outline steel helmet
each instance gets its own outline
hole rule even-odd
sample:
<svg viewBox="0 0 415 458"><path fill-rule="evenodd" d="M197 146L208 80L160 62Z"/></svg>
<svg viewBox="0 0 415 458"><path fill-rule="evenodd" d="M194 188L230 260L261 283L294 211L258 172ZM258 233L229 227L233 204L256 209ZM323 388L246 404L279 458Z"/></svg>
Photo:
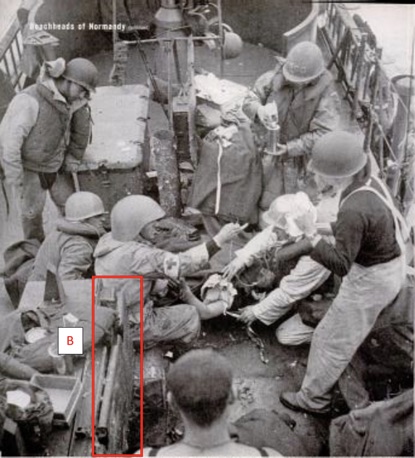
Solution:
<svg viewBox="0 0 415 458"><path fill-rule="evenodd" d="M101 198L95 194L90 192L81 191L73 194L68 198L65 204L65 218L69 221L81 221L94 216L102 215L106 213Z"/></svg>
<svg viewBox="0 0 415 458"><path fill-rule="evenodd" d="M287 58L282 70L285 78L289 81L295 83L306 83L311 81L321 75L325 69L324 61L322 53L319 47L315 44L308 41L307 41L296 44L288 53Z"/></svg>
<svg viewBox="0 0 415 458"><path fill-rule="evenodd" d="M78 84L83 87L89 91L95 91L97 85L98 79L98 71L95 65L90 61L86 59L82 58L77 58L70 60L67 64L62 77L70 81Z"/></svg>
<svg viewBox="0 0 415 458"><path fill-rule="evenodd" d="M224 31L223 55L225 59L230 59L238 57L242 53L243 43L241 37L237 34L233 32L228 32Z"/></svg>
<svg viewBox="0 0 415 458"><path fill-rule="evenodd" d="M364 151L362 141L358 136L349 132L341 131L333 131L319 138L313 146L309 167L311 170L323 176L341 178L353 176L365 166L367 162L367 155Z"/></svg>
<svg viewBox="0 0 415 458"><path fill-rule="evenodd" d="M124 241L133 241L146 225L152 222L160 219L165 216L165 212L158 203L149 197L142 195L130 195L120 200L113 208L111 212L111 224L112 236L115 240Z"/></svg>
<svg viewBox="0 0 415 458"><path fill-rule="evenodd" d="M317 213L316 209L310 200L307 194L303 192L298 192L295 194L287 194L277 197L271 204L268 210L262 216L263 221L268 224L272 225L284 230L291 236L296 237L302 235L303 233L298 227L295 222L295 219L307 213L312 213L315 222L317 219Z"/></svg>

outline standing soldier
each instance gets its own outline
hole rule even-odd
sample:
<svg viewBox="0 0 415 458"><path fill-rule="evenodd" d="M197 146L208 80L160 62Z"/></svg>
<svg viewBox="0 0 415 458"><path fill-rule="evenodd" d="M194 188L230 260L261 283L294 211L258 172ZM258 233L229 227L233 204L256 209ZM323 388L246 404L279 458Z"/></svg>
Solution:
<svg viewBox="0 0 415 458"><path fill-rule="evenodd" d="M46 191L49 190L52 199L62 214L66 200L73 191L72 183L68 183L64 176L57 174L69 154L78 161L82 158L90 137L90 114L88 102L90 92L95 90L99 73L95 67L88 59L76 58L67 63L61 58L55 61L45 63L44 73L35 84L18 93L13 99L8 108L0 126L0 158L6 181L11 187L13 194L20 202L23 231L25 239L35 238L42 241L44 237L42 214L46 197Z"/></svg>
<svg viewBox="0 0 415 458"><path fill-rule="evenodd" d="M404 283L406 271L405 245L408 235L402 216L396 208L388 189L378 178L370 175L370 163L363 149L363 142L350 133L340 131L330 133L319 139L313 148L310 166L314 171L320 186L332 185L341 195L337 220L333 228L335 239L334 246L323 239L318 233L311 214L302 215L295 221L310 242L311 258L342 278L340 289L329 309L313 333L306 373L299 392L283 392L280 396L281 403L290 409L318 414L329 413L333 388L372 329L381 312L395 299Z"/></svg>
<svg viewBox="0 0 415 458"><path fill-rule="evenodd" d="M276 104L278 112L278 120L280 128L279 141L274 152L265 150L266 155L263 162L266 177L260 206L262 210L266 210L274 199L280 195L297 192L299 188L299 180L305 177L308 157L317 138L335 129L338 121L338 108L339 100L333 86L332 76L325 68L322 52L316 44L306 41L295 45L289 52L286 60L279 58L276 67L259 77L244 102L243 111L254 121L258 119L265 127L271 124L269 104Z"/></svg>

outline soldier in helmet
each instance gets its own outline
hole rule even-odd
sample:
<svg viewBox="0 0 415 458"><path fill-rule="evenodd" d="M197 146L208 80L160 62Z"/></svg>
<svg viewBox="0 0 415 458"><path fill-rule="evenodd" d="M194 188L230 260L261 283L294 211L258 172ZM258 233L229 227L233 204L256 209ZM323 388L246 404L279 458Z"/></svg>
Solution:
<svg viewBox="0 0 415 458"><path fill-rule="evenodd" d="M90 116L88 102L90 92L95 90L98 74L96 67L87 59L77 58L67 63L61 58L54 61L45 63L42 74L37 83L25 89L16 95L8 107L0 126L0 157L1 165L4 170L5 179L20 207L24 238L29 239L35 238L42 241L44 237L42 214L48 189L52 199L62 214L66 200L73 191L73 186L62 176L57 175L68 155L78 160L82 158L90 137Z"/></svg>
<svg viewBox="0 0 415 458"><path fill-rule="evenodd" d="M48 266L52 265L63 280L74 280L89 277L93 272L93 253L99 239L105 232L104 225L106 211L100 197L90 192L76 192L67 199L65 206L65 217L58 220L55 230L48 234L41 246L36 256L32 273L28 281L38 281L45 280Z"/></svg>
<svg viewBox="0 0 415 458"><path fill-rule="evenodd" d="M280 195L290 193L296 193L299 189L299 181L306 175L306 164L313 145L318 137L335 129L338 121L338 97L334 89L331 75L325 68L322 53L318 46L311 42L306 41L296 45L290 50L286 59L278 58L278 62L275 68L259 77L244 101L243 110L258 126L270 124L272 110L268 110L268 104L276 104L280 129L279 134L279 142L275 151L264 150L265 155L263 161L264 168L267 174L271 170L272 181L265 186L260 204L261 210L266 210L274 199Z"/></svg>
<svg viewBox="0 0 415 458"><path fill-rule="evenodd" d="M17 307L27 281L45 281L48 267L58 273L63 280L71 280L87 278L93 275L93 252L99 239L105 232L103 225L105 210L101 199L95 194L88 192L78 192L71 195L65 203L65 217L59 219L56 223L56 228L49 233L37 251L33 249L38 246L30 241L20 242L10 254L8 260L9 269L5 279L5 286L13 304ZM19 245L23 245L20 250Z"/></svg>
<svg viewBox="0 0 415 458"><path fill-rule="evenodd" d="M395 206L387 188L378 178L370 175L370 163L363 149L363 141L348 132L336 131L328 134L317 140L313 148L310 167L315 173L320 186L333 186L340 194L340 206L336 223L333 228L335 245L328 243L318 235L315 223L308 214L299 217L296 222L310 242L310 257L343 279L338 294L313 334L306 373L299 393L283 392L280 397L281 402L290 409L320 414L329 413L332 389L373 327L379 315L397 296L405 280L405 241L407 237L405 222ZM352 407L363 408L370 402L367 398Z"/></svg>
<svg viewBox="0 0 415 458"><path fill-rule="evenodd" d="M186 304L164 307L153 307L155 298L162 296L168 285L168 279L177 279L206 267L208 259L219 250L221 246L237 235L242 229L238 224L230 223L223 227L215 237L204 243L181 253L175 254L156 248L151 241L154 236L155 227L154 223L165 216L164 210L151 198L141 195L131 195L120 200L111 210L111 232L101 238L95 250L95 270L97 275L137 275L143 275L143 291L139 279L103 279L104 285L121 292L126 304L130 309L130 322L140 324L140 294L142 294L144 306L144 344L146 348L165 342L180 344L189 344L198 336L200 325L200 317L196 306Z"/></svg>

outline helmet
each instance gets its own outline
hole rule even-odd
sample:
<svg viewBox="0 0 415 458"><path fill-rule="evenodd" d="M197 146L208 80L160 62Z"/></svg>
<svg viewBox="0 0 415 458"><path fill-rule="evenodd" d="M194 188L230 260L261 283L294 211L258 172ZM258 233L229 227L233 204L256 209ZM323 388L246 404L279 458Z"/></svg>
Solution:
<svg viewBox="0 0 415 458"><path fill-rule="evenodd" d="M324 61L322 53L319 47L315 44L308 41L307 41L296 44L288 53L287 58L282 70L285 78L289 81L295 83L307 83L321 75L325 69Z"/></svg>
<svg viewBox="0 0 415 458"><path fill-rule="evenodd" d="M113 208L111 214L111 225L112 235L115 240L124 241L133 241L141 231L147 224L165 217L165 212L158 203L149 197L142 195L130 195L120 200Z"/></svg>
<svg viewBox="0 0 415 458"><path fill-rule="evenodd" d="M81 221L94 216L98 216L106 213L104 207L103 203L100 197L93 193L81 191L73 194L68 198L65 204L65 218L69 221Z"/></svg>
<svg viewBox="0 0 415 458"><path fill-rule="evenodd" d="M304 233L299 229L295 223L296 218L309 212L313 214L314 221L317 221L317 213L316 209L311 202L307 194L303 192L298 192L295 194L288 194L277 197L271 204L269 210L264 213L262 217L265 223L281 228L293 237L298 237Z"/></svg>
<svg viewBox="0 0 415 458"><path fill-rule="evenodd" d="M352 176L359 171L366 165L367 157L363 149L362 141L354 134L343 131L335 131L327 134L318 139L314 145L309 166L311 170L323 176L340 178Z"/></svg>
<svg viewBox="0 0 415 458"><path fill-rule="evenodd" d="M237 57L241 54L243 46L242 40L240 36L233 32L228 32L224 31L223 55L225 59L229 59Z"/></svg>
<svg viewBox="0 0 415 458"><path fill-rule="evenodd" d="M62 77L70 81L78 84L83 87L89 91L95 91L97 85L98 77L98 71L94 64L88 60L83 58L75 58L68 62Z"/></svg>

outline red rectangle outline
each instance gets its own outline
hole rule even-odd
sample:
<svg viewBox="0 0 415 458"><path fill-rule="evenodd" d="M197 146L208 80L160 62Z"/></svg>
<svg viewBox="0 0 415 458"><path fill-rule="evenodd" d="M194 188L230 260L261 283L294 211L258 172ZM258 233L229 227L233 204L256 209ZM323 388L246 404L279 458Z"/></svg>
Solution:
<svg viewBox="0 0 415 458"><path fill-rule="evenodd" d="M92 393L91 400L91 437L92 443L91 456L94 457L143 457L144 449L144 421L143 408L144 392L143 388L144 384L144 366L143 362L144 350L143 348L144 338L143 324L144 320L143 312L144 304L144 277L141 275L133 276L135 275L115 275L111 276L103 275L101 276L97 275L92 277L92 288L91 309L92 315L91 324L92 342L95 342L95 279L103 278L104 279L140 279L140 454L94 454L95 446L95 420L93 412L95 412L95 344L91 345L91 389Z"/></svg>

